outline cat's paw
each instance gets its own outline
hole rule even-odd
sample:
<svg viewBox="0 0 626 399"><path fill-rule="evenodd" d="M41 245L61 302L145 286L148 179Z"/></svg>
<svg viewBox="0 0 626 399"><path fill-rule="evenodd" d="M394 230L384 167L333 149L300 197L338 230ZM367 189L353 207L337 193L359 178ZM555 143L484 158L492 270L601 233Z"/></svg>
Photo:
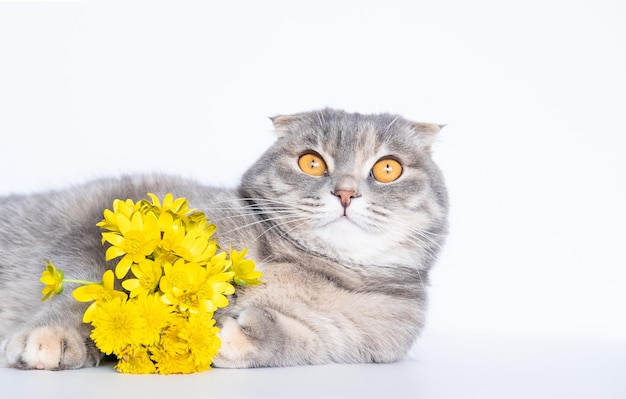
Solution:
<svg viewBox="0 0 626 399"><path fill-rule="evenodd" d="M245 368L251 366L251 360L254 356L255 350L255 346L247 333L243 329L236 318L228 316L224 316L218 319L221 329L219 335L221 341L221 345L219 353L214 359L213 366L220 368Z"/></svg>
<svg viewBox="0 0 626 399"><path fill-rule="evenodd" d="M93 367L98 365L102 355L84 332L62 326L41 326L21 332L3 343L4 348L5 360L8 366L23 369L60 370L87 367Z"/></svg>
<svg viewBox="0 0 626 399"><path fill-rule="evenodd" d="M274 313L267 310L256 308L248 308L235 314L225 315L217 318L217 324L221 329L219 335L221 339L221 348L213 363L214 367L227 368L241 368L275 366L283 365L280 360L280 354L284 341L283 333L277 325Z"/></svg>

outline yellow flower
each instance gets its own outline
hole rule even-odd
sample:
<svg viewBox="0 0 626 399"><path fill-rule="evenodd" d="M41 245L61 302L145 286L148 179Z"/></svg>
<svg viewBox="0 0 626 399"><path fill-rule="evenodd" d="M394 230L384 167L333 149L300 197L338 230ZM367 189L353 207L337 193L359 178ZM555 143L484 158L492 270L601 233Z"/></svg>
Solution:
<svg viewBox="0 0 626 399"><path fill-rule="evenodd" d="M161 335L160 344L152 347L153 356L155 361L159 361L158 359L164 356L176 356L184 354L188 351L188 347L185 341L180 338L179 334L183 326L186 321L186 317L183 317L180 312L178 312L173 314L172 320L165 329Z"/></svg>
<svg viewBox="0 0 626 399"><path fill-rule="evenodd" d="M124 201L117 199L113 203L113 211L106 209L104 212L104 219L96 225L104 229L112 231L119 232L118 219L117 215L121 215L129 219L134 211L135 211L139 208L139 204L135 204L130 198Z"/></svg>
<svg viewBox="0 0 626 399"><path fill-rule="evenodd" d="M178 198L174 201L172 193L168 193L164 198L162 204L157 196L152 193L147 194L152 200L152 204L146 202L152 209L156 207L161 213L170 212L175 215L182 216L188 213L193 210L188 208L188 201L184 198Z"/></svg>
<svg viewBox="0 0 626 399"><path fill-rule="evenodd" d="M222 308L227 306L229 302L226 295L232 295L235 290L234 286L229 283L233 278L233 272L225 272L223 273L219 273L209 277L199 290L198 295L202 300L207 301L206 311L213 312L218 308Z"/></svg>
<svg viewBox="0 0 626 399"><path fill-rule="evenodd" d="M94 311L92 323L93 327L91 337L102 352L106 354L114 354L118 355L123 353L130 347L136 347L141 344L143 331L145 330L145 321L140 315L139 309L135 301L127 301L117 297L108 301L100 302Z"/></svg>
<svg viewBox="0 0 626 399"><path fill-rule="evenodd" d="M206 280L207 273L205 268L196 263L188 263L183 259L179 259L173 264L164 264L164 275L160 281L160 289L163 293L162 299L165 303L176 306L182 311L198 312L201 311L209 311L210 305L207 299L199 296L198 292Z"/></svg>
<svg viewBox="0 0 626 399"><path fill-rule="evenodd" d="M117 220L119 229L119 233L113 232L108 232L102 233L103 240L113 245L107 249L105 256L107 261L115 258L124 255L117 265L115 271L116 276L121 279L126 275L132 263L138 263L154 252L161 239L161 232L157 217L152 212L145 215L136 210L129 219L123 214L117 214Z"/></svg>
<svg viewBox="0 0 626 399"><path fill-rule="evenodd" d="M114 200L112 210L104 210L104 218L97 225L107 231L102 233L102 244L109 243L105 256L106 261L120 258L114 270L105 271L100 283L65 279L62 271L49 262L41 276L43 300L62 292L64 282L84 285L73 291L74 298L81 302L92 302L83 315L83 321L92 325L91 337L99 349L106 354L114 354L118 360L116 368L119 372L136 374L153 373L170 374L191 373L209 369L221 345L213 312L228 305L228 296L235 292L234 283L241 285L259 285L261 274L253 261L245 258L247 250L224 252L212 237L217 228L203 213L189 208L186 198L175 198L170 192L161 200L150 192L148 198L135 203L131 200ZM118 283L129 293L115 290L116 278ZM133 278L125 278L131 269Z"/></svg>
<svg viewBox="0 0 626 399"><path fill-rule="evenodd" d="M188 229L180 219L170 220L171 217L164 216L170 214L164 214L158 219L163 230L163 237L159 247L165 251L170 251L190 262L205 263L214 255L217 249L217 245L215 241L210 238L214 230L202 226L198 226L192 229Z"/></svg>
<svg viewBox="0 0 626 399"><path fill-rule="evenodd" d="M241 286L254 286L258 285L262 282L260 279L262 273L254 268L257 266L253 260L245 259L244 258L247 252L247 248L239 252L231 248L230 253L230 259L232 263L232 270L235 274L234 279L235 283Z"/></svg>
<svg viewBox="0 0 626 399"><path fill-rule="evenodd" d="M204 213L197 211L181 217L185 224L187 230L191 230L200 227L204 229L204 234L210 236L216 231L217 227L215 224L210 224Z"/></svg>
<svg viewBox="0 0 626 399"><path fill-rule="evenodd" d="M43 301L54 296L62 293L64 289L63 281L64 277L63 271L58 269L49 261L46 265L46 270L42 272L42 276L40 280L45 286L42 290L43 295L42 300Z"/></svg>
<svg viewBox="0 0 626 399"><path fill-rule="evenodd" d="M130 279L125 279L121 284L123 288L130 292L129 296L133 298L141 294L152 293L159 283L159 280L162 274L162 267L159 262L156 262L149 259L145 259L136 264L131 265L131 272L138 278Z"/></svg>
<svg viewBox="0 0 626 399"><path fill-rule="evenodd" d="M73 297L80 302L94 302L88 307L83 316L83 322L88 323L93 321L93 314L99 303L103 303L111 300L115 298L126 300L127 296L124 292L114 290L114 276L112 271L108 270L103 275L103 280L101 284L90 284L76 288L73 292Z"/></svg>
<svg viewBox="0 0 626 399"><path fill-rule="evenodd" d="M140 316L144 319L145 327L142 333L142 344L148 346L157 344L160 340L161 335L168 325L173 322L174 318L173 314L175 307L168 305L163 302L158 294L142 295L135 299L139 310Z"/></svg>
<svg viewBox="0 0 626 399"><path fill-rule="evenodd" d="M163 374L184 374L193 373L195 370L194 362L190 359L189 348L187 342L179 336L186 321L186 317L178 316L166 329L162 335L160 345L152 346L150 349L152 354L151 358L155 363L158 373Z"/></svg>
<svg viewBox="0 0 626 399"><path fill-rule="evenodd" d="M189 354L172 355L162 352L157 352L151 356L156 363L156 367L159 374L190 374L197 371Z"/></svg>
<svg viewBox="0 0 626 399"><path fill-rule="evenodd" d="M187 342L190 354L190 359L192 360L197 371L209 370L213 359L217 354L221 345L220 339L217 335L219 328L215 327L215 321L210 313L201 313L197 314L191 314L179 333L179 337Z"/></svg>
<svg viewBox="0 0 626 399"><path fill-rule="evenodd" d="M185 236L185 228L179 219L174 220L170 213L160 215L159 220L163 233L163 236L160 245L161 249L172 252L179 246Z"/></svg>
<svg viewBox="0 0 626 399"><path fill-rule="evenodd" d="M116 364L115 369L122 373L139 374L148 374L156 372L156 368L149 355L147 348L141 346L139 347L130 347L128 348L120 354L118 363Z"/></svg>
<svg viewBox="0 0 626 399"><path fill-rule="evenodd" d="M227 253L222 251L211 258L207 265L206 265L209 275L213 275L224 272L231 266L231 262L227 258Z"/></svg>
<svg viewBox="0 0 626 399"><path fill-rule="evenodd" d="M178 219L175 220L172 214L167 212L159 215L158 218L159 224L161 228L161 231L164 232L168 230L174 222L177 222L180 226L180 223Z"/></svg>
<svg viewBox="0 0 626 399"><path fill-rule="evenodd" d="M206 263L215 253L217 249L217 244L210 239L210 235L208 235L202 227L199 227L187 232L177 245L173 249L176 254L189 262Z"/></svg>

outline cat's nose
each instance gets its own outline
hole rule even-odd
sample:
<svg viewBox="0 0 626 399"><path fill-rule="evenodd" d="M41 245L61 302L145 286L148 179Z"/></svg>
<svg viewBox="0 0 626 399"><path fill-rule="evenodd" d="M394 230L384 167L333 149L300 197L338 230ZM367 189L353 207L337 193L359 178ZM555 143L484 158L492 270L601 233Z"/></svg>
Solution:
<svg viewBox="0 0 626 399"><path fill-rule="evenodd" d="M353 190L340 189L334 191L333 194L339 198L341 203L345 210L351 203L351 199L358 197L357 191Z"/></svg>

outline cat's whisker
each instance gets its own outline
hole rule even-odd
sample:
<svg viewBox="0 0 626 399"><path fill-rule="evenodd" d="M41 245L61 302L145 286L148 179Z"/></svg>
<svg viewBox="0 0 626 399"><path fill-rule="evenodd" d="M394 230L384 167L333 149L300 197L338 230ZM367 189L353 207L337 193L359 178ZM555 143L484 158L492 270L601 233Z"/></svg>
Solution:
<svg viewBox="0 0 626 399"><path fill-rule="evenodd" d="M435 258L437 253L437 249L432 247L424 240L420 237L417 237L414 236L410 237L412 241L416 243L419 248L423 251L422 255L426 255L431 258Z"/></svg>
<svg viewBox="0 0 626 399"><path fill-rule="evenodd" d="M245 207L242 213L240 208L238 214L232 214L232 212L225 212L233 210L229 208L217 208L216 211L222 211L222 213L225 217L230 219L237 218L255 216L269 215L278 214L283 215L296 214L300 213L307 212L307 210L300 208L288 207L278 208L250 207Z"/></svg>
<svg viewBox="0 0 626 399"><path fill-rule="evenodd" d="M275 210L271 210L271 211L259 209L260 210L253 210L246 212L242 212L238 214L230 214L223 211L229 211L229 209L225 208L223 209L216 209L222 213L226 218L230 219L246 217L263 215L272 214L286 214L293 213L293 209Z"/></svg>
<svg viewBox="0 0 626 399"><path fill-rule="evenodd" d="M419 229L412 228L406 224L402 224L403 227L408 228L407 234L405 234L406 244L410 242L421 250L421 251L416 254L420 260L419 263L423 264L428 258L435 259L439 248L440 244L431 239L427 239L427 235L422 233ZM418 268L414 270L418 273L420 284L423 291L426 292L426 287L421 274L424 271Z"/></svg>
<svg viewBox="0 0 626 399"><path fill-rule="evenodd" d="M410 230L410 234L416 235L425 240L434 246L434 247L439 248L441 244L429 235L427 231L420 229L415 228Z"/></svg>
<svg viewBox="0 0 626 399"><path fill-rule="evenodd" d="M289 202L283 201L264 198L248 197L244 197L242 198L234 198L217 201L206 204L202 207L206 210L225 209L240 209L242 208L259 206L259 204L264 204L260 206L271 204L276 204L283 205L286 207L290 207L291 205ZM220 205L222 204L233 204L233 207L217 207L214 205ZM246 203L249 201L254 201L251 203Z"/></svg>
<svg viewBox="0 0 626 399"><path fill-rule="evenodd" d="M425 286L421 273L422 272L418 269L417 268L416 272L419 278L420 284L420 286L422 290L422 292L426 293L426 284Z"/></svg>
<svg viewBox="0 0 626 399"><path fill-rule="evenodd" d="M261 237L269 232L274 229L279 229L283 226L289 224L287 223L292 223L302 221L311 221L315 219L309 216L305 216L307 217L302 217L294 219L281 223L276 223L271 226L256 237L256 241ZM278 237L281 238L290 233L294 229L301 226L305 224L303 223L299 224L286 231L283 231Z"/></svg>
<svg viewBox="0 0 626 399"><path fill-rule="evenodd" d="M286 201L269 198L253 197L241 197L239 199L245 202L247 201L251 201L254 203L258 203L262 202L267 203L274 203L288 205L291 203L287 201Z"/></svg>
<svg viewBox="0 0 626 399"><path fill-rule="evenodd" d="M222 219L232 219L260 216L270 214L289 214L294 212L293 206L287 206L283 201L265 201L261 198L259 202L264 202L267 204L261 204L257 203L242 205L233 201L219 201L222 203L231 202L234 206L224 207L214 207L216 206L207 207L208 212L216 216L216 214L220 215ZM283 206L273 206L277 204Z"/></svg>
<svg viewBox="0 0 626 399"><path fill-rule="evenodd" d="M441 245L438 241L434 238L430 236L428 231L404 224L402 226L406 229L407 233L407 237L415 241L419 246L421 248L431 256L434 257L436 256L436 252L440 249Z"/></svg>
<svg viewBox="0 0 626 399"><path fill-rule="evenodd" d="M269 218L256 220L253 222L242 225L228 231L221 233L224 235L228 235L240 230L245 229L249 227L268 222L272 222L274 225L278 225L275 222L280 220L288 222L291 221L296 221L305 218L296 213L288 214Z"/></svg>
<svg viewBox="0 0 626 399"><path fill-rule="evenodd" d="M404 237L412 241L430 257L435 258L437 253L441 246L440 241L436 239L442 236L441 235L411 225L395 217L394 221L391 225L398 227L405 231ZM382 233L386 232L390 223L388 219L375 214L365 223L369 226Z"/></svg>

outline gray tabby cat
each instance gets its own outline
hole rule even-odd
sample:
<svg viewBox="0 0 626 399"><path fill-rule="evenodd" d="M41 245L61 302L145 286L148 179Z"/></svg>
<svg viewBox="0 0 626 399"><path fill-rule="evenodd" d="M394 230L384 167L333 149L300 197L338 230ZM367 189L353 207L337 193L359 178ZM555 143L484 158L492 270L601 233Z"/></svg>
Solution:
<svg viewBox="0 0 626 399"><path fill-rule="evenodd" d="M239 289L229 306L217 316L221 330L222 348L213 365L221 367L285 366L307 364L373 362L392 362L404 357L423 327L429 270L446 236L447 197L442 174L431 158L431 145L440 128L436 125L412 122L395 115L362 115L327 109L321 111L272 118L280 138L245 174L239 187L234 190L206 187L190 181L164 176L125 177L118 180L102 180L63 191L0 197L0 357L6 366L28 369L67 369L96 366L102 357L89 337L91 328L80 321L86 305L71 299L71 286L51 303L42 303L40 278L45 260L51 260L73 278L96 281L111 264L106 264L97 223L115 198L140 200L150 191L162 198L168 192L188 198L190 206L203 210L218 227L217 237L223 248L249 248L249 254L264 273L262 286Z"/></svg>

